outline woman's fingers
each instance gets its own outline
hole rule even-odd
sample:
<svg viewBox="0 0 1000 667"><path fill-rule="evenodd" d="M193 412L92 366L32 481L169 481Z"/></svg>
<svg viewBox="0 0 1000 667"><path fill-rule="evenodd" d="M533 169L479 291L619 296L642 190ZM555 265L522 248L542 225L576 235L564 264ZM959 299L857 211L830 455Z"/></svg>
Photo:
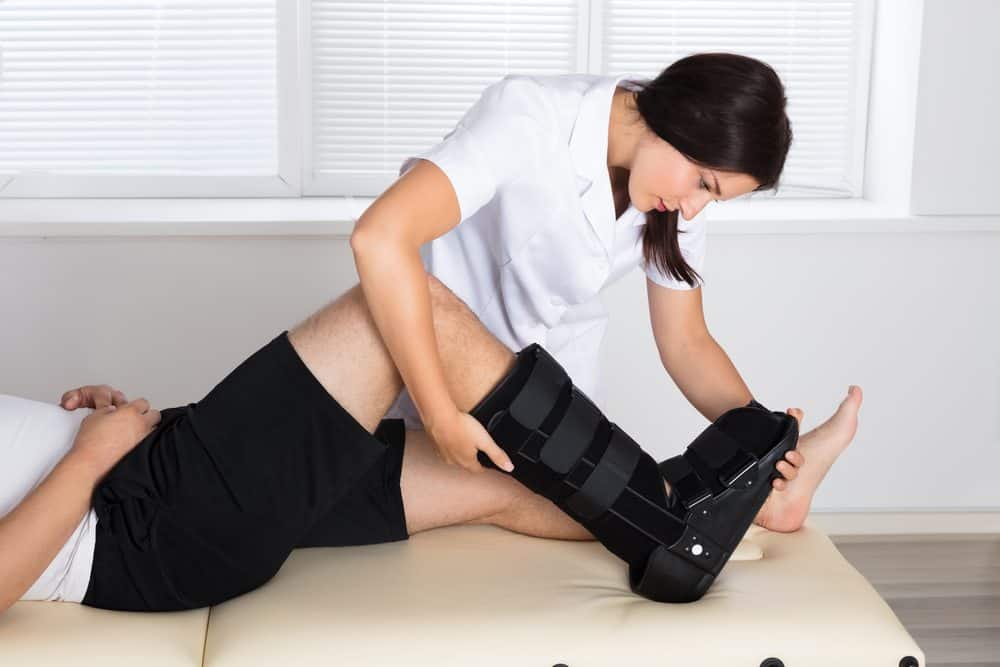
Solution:
<svg viewBox="0 0 1000 667"><path fill-rule="evenodd" d="M805 462L804 456L796 450L791 450L785 453L785 459L780 461L776 464L776 468L784 479L776 479L773 487L778 490L784 489L789 481L793 481L797 477L799 470Z"/></svg>
<svg viewBox="0 0 1000 667"><path fill-rule="evenodd" d="M783 460L778 462L776 466L777 469L786 480L791 481L797 477L798 469L786 461Z"/></svg>
<svg viewBox="0 0 1000 667"><path fill-rule="evenodd" d="M493 441L492 438L488 438L488 443L485 443L480 449L486 453L494 464L501 469L509 473L513 470L513 464L506 452ZM482 468L477 462L477 467Z"/></svg>

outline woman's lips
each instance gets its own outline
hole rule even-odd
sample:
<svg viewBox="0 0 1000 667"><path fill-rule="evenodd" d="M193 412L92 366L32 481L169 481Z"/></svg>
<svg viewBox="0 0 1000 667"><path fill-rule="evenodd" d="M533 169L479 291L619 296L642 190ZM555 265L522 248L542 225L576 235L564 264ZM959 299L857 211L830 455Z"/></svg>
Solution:
<svg viewBox="0 0 1000 667"><path fill-rule="evenodd" d="M665 204L663 202L662 198L658 198L658 203L656 207L658 211L663 212L667 211L666 210Z"/></svg>

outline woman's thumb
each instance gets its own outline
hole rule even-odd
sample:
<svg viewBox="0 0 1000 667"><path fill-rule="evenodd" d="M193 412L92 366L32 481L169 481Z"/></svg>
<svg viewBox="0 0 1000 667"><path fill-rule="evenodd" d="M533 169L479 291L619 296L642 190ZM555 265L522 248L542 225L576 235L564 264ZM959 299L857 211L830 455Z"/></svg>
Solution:
<svg viewBox="0 0 1000 667"><path fill-rule="evenodd" d="M514 467L512 462L505 451L491 440L488 451L486 450L491 459L497 467L509 473L512 472Z"/></svg>

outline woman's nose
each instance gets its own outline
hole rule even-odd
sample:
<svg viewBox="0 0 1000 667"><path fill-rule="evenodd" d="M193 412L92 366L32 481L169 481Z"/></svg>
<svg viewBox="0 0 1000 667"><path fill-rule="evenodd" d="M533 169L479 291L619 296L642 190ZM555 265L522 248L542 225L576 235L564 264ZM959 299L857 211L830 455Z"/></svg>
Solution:
<svg viewBox="0 0 1000 667"><path fill-rule="evenodd" d="M681 202L680 210L681 208L681 213L685 220L691 220L697 216L704 207L706 203L705 201L699 201L685 200Z"/></svg>
<svg viewBox="0 0 1000 667"><path fill-rule="evenodd" d="M684 199L680 202L681 213L685 220L691 220L700 213L711 199L709 193L703 192Z"/></svg>

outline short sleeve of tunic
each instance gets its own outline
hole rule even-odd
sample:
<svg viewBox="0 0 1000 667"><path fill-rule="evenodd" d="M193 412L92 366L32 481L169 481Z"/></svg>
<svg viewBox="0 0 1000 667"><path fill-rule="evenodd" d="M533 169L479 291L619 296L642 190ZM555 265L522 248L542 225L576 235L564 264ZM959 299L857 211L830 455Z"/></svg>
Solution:
<svg viewBox="0 0 1000 667"><path fill-rule="evenodd" d="M678 229L679 227L678 241L681 253L688 264L701 275L704 265L706 238L706 220L702 217L689 221L679 219ZM703 281L697 281L694 287L686 282L675 278L669 274L662 272L653 264L646 264L642 259L640 261L647 276L654 283L668 288L682 290L690 290L703 285Z"/></svg>
<svg viewBox="0 0 1000 667"><path fill-rule="evenodd" d="M541 85L524 75L509 75L485 88L480 97L441 142L426 151L406 158L399 169L400 177L421 159L431 161L447 175L457 196L462 221L466 219L492 199L503 184L529 175L544 166L544 158L556 136L553 127L556 122L555 112Z"/></svg>

